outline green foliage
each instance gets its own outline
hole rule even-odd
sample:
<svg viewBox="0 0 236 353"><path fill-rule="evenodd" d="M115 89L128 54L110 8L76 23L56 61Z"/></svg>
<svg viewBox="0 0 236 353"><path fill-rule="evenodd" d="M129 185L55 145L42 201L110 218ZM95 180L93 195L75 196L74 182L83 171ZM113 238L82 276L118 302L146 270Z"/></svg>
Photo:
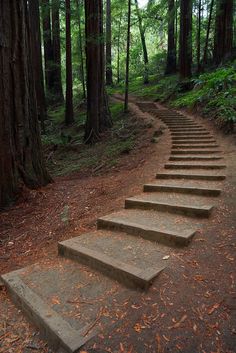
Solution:
<svg viewBox="0 0 236 353"><path fill-rule="evenodd" d="M185 107L196 108L200 107L205 115L218 119L223 122L236 122L236 72L234 66L220 68L210 73L201 74L197 79L194 80L194 89L186 93L182 94L170 104L174 107Z"/></svg>
<svg viewBox="0 0 236 353"><path fill-rule="evenodd" d="M130 121L130 117L123 113L123 103L112 103L110 107L113 123L112 129L105 133L101 141L94 146L85 145L83 140L84 134L84 126L87 114L79 109L75 111L75 124L69 127L64 126L64 107L58 107L49 111L49 119L46 123L46 134L42 136L43 144L46 156L47 165L52 175L56 176L67 175L76 172L89 172L98 170L109 167L115 166L118 162L121 155L129 153L135 146L137 135L140 134L142 127L135 127L136 122Z"/></svg>

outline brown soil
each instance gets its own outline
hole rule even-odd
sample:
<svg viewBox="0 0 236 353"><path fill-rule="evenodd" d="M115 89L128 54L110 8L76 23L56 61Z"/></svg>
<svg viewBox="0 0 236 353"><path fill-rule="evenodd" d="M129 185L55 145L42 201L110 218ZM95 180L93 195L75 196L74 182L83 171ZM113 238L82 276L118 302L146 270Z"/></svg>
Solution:
<svg viewBox="0 0 236 353"><path fill-rule="evenodd" d="M225 202L203 233L195 239L190 247L174 256L168 269L154 284L148 293L143 294L137 293L137 301L133 302L127 298L127 304L124 310L129 313L114 330L100 336L80 352L122 352L142 353L146 352L225 353L236 353L236 320L235 316L236 302L235 274L236 196L235 188L236 184L236 147L232 138L226 138L216 131L211 124L198 117L202 124L214 131L224 151L228 169L228 179L225 190ZM1 246L0 251L0 271L3 273L20 268L36 262L43 257L49 259L57 256L57 240L66 239L95 228L97 218L123 207L125 197L139 193L144 182L152 180L169 156L170 136L167 130L157 145L150 142L154 132L160 123L156 121L143 137L142 143L128 155L121 158L118 166L105 173L101 170L99 175L82 176L76 175L56 179L54 183L38 191L27 191L15 206L0 215ZM10 301L4 289L0 293L0 353L17 353L48 352L46 345L38 339L38 334ZM131 108L143 119L150 119L150 115L141 113L133 103Z"/></svg>

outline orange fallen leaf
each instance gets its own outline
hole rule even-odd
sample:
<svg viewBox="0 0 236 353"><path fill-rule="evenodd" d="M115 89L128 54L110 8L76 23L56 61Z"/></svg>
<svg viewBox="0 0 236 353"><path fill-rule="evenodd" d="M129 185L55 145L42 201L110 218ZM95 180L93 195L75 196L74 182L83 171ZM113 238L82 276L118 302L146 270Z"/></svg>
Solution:
<svg viewBox="0 0 236 353"><path fill-rule="evenodd" d="M219 308L220 304L221 303L217 303L215 304L208 310L208 314L211 315L215 310Z"/></svg>
<svg viewBox="0 0 236 353"><path fill-rule="evenodd" d="M187 315L185 315L187 314L183 315L181 319L176 323L172 326L168 327L168 329L176 328L180 327L181 324L187 319Z"/></svg>
<svg viewBox="0 0 236 353"><path fill-rule="evenodd" d="M162 350L161 345L161 339L159 334L156 335L157 347L157 352L160 353L161 353Z"/></svg>

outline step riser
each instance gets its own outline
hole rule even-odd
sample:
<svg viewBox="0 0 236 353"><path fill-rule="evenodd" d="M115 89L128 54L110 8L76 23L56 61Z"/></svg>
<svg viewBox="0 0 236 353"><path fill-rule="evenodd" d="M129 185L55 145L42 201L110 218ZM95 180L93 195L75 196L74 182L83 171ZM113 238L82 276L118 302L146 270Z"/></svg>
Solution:
<svg viewBox="0 0 236 353"><path fill-rule="evenodd" d="M209 136L210 137L204 136L194 136L185 135L181 136L173 136L172 139L173 143L181 141L187 141L187 139L190 143L192 140L195 144L195 142L199 142L202 143L202 141L207 142L216 142L216 141L213 137Z"/></svg>
<svg viewBox="0 0 236 353"><path fill-rule="evenodd" d="M178 193L195 195L206 196L215 197L220 195L221 191L220 189L207 189L195 188L185 187L167 186L149 185L144 185L144 187L143 191L146 192L173 192Z"/></svg>
<svg viewBox="0 0 236 353"><path fill-rule="evenodd" d="M199 180L216 181L221 181L226 179L226 176L224 175L192 175L172 174L157 174L156 177L158 179L174 179L172 180L178 179L195 180Z"/></svg>
<svg viewBox="0 0 236 353"><path fill-rule="evenodd" d="M199 125L195 124L191 124L183 123L179 124L169 123L166 122L165 124L169 126L171 128L177 128L182 129L180 128L187 129L191 129L191 128L195 129L200 127Z"/></svg>
<svg viewBox="0 0 236 353"><path fill-rule="evenodd" d="M40 331L41 335L56 352L71 353L76 353L86 342L92 338L95 334L90 334L86 337L83 337L81 330L75 330L63 319L33 291L16 275L11 273L3 276L3 280L15 305L17 306Z"/></svg>
<svg viewBox="0 0 236 353"><path fill-rule="evenodd" d="M165 167L167 169L202 169L213 170L224 169L225 167L226 166L216 165L184 165L177 165L166 164Z"/></svg>
<svg viewBox="0 0 236 353"><path fill-rule="evenodd" d="M173 151L175 149L192 149L197 148L206 149L213 148L211 149L218 148L219 148L219 145L218 144L214 144L208 145L210 144L196 145L198 146L188 145L190 146L183 144L176 144L172 145L172 147Z"/></svg>
<svg viewBox="0 0 236 353"><path fill-rule="evenodd" d="M159 271L150 279L144 279L138 276L138 271L135 273L130 273L130 269L124 265L121 267L114 259L113 262L109 261L105 261L105 259L100 257L102 256L99 253L93 252L95 256L94 256L88 252L83 252L66 246L59 243L58 248L59 255L70 259L76 261L104 274L105 275L124 284L128 287L138 289L136 288L147 289L151 285L155 277L157 277L163 269Z"/></svg>
<svg viewBox="0 0 236 353"><path fill-rule="evenodd" d="M191 132L208 132L203 128L199 127L189 128L181 128L177 127L175 128L170 128L171 132L175 133L179 133L186 132L186 133Z"/></svg>
<svg viewBox="0 0 236 353"><path fill-rule="evenodd" d="M143 201L139 201L131 200L127 199L126 201L125 199L125 208L128 209L137 209L152 210L165 212L169 212L182 215L191 216L196 216L200 217L209 218L210 215L212 211L212 209L205 209L195 208L183 206L176 205L160 204L147 202Z"/></svg>
<svg viewBox="0 0 236 353"><path fill-rule="evenodd" d="M193 157L195 156L184 157L172 156L168 159L171 161L209 161L220 160L223 158L221 157Z"/></svg>
<svg viewBox="0 0 236 353"><path fill-rule="evenodd" d="M183 145L185 144L189 145L189 144L193 145L197 145L206 144L208 145L212 143L213 145L211 146L216 146L213 144L217 141L213 140L197 140L199 141L193 140L189 140L189 139L187 140L176 140L172 142L175 144ZM172 147L173 149L173 146Z"/></svg>
<svg viewBox="0 0 236 353"><path fill-rule="evenodd" d="M202 155L200 154L204 155L217 154L222 153L222 151L217 151L211 150L213 151L207 150L185 150L187 151L183 150L172 150L171 153L171 155Z"/></svg>
<svg viewBox="0 0 236 353"><path fill-rule="evenodd" d="M202 132L183 132L179 133L173 132L171 134L172 137L183 137L181 138L190 137L204 137L204 138L208 137L212 136L208 133Z"/></svg>
<svg viewBox="0 0 236 353"><path fill-rule="evenodd" d="M196 233L197 232L194 233L187 239L181 237L175 236L172 234L165 233L153 230L146 229L141 227L138 227L131 225L120 223L110 221L101 219L98 219L98 229L105 229L125 232L131 235L138 236L151 241L156 241L166 245L175 246L173 245L182 246L187 246L190 242L193 237Z"/></svg>

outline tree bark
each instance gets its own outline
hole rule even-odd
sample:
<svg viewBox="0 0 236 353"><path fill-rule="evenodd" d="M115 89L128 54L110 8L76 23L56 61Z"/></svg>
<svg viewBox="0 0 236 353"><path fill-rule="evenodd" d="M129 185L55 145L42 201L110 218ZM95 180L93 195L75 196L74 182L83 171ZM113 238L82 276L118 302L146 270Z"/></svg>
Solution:
<svg viewBox="0 0 236 353"><path fill-rule="evenodd" d="M130 52L130 34L131 16L131 0L128 0L128 15L127 34L127 48L126 65L126 69L125 88L125 97L124 108L124 112L128 112L128 108L129 82L129 70Z"/></svg>
<svg viewBox="0 0 236 353"><path fill-rule="evenodd" d="M53 58L52 32L51 29L51 20L50 1L48 0L41 0L42 8L42 21L43 33L44 55L44 60L45 76L46 90L47 96L48 97L50 102L52 95L53 97L54 79Z"/></svg>
<svg viewBox="0 0 236 353"><path fill-rule="evenodd" d="M191 77L192 54L192 0L180 0L180 28L179 51L179 64L180 78L184 80Z"/></svg>
<svg viewBox="0 0 236 353"><path fill-rule="evenodd" d="M215 30L214 58L215 65L219 65L223 61L228 59L232 56L233 38L233 0L218 0L217 3L216 15Z"/></svg>
<svg viewBox="0 0 236 353"><path fill-rule="evenodd" d="M1 35L0 44L0 151L0 208L8 204L15 196L20 186L24 184L29 187L35 188L46 184L52 180L46 170L42 154L42 149L39 129L37 117L37 107L34 78L34 71L32 67L32 57L30 35L30 28L27 4L24 0L0 1L0 31Z"/></svg>
<svg viewBox="0 0 236 353"><path fill-rule="evenodd" d="M167 60L165 74L172 74L176 73L176 52L175 31L175 13L176 11L175 0L168 0L168 43Z"/></svg>
<svg viewBox="0 0 236 353"><path fill-rule="evenodd" d="M31 26L30 34L31 38L32 58L33 68L35 81L35 88L37 103L38 116L41 123L41 128L44 133L45 128L44 125L44 121L47 115L45 94L44 87L44 81L42 61L41 40L40 19L39 4L39 0L29 0L29 10L30 28Z"/></svg>
<svg viewBox="0 0 236 353"><path fill-rule="evenodd" d="M85 132L85 143L94 143L100 139L100 133L112 124L104 87L104 49L103 32L102 9L102 0L93 0L87 1L85 0L85 12L86 52L87 85L87 116Z"/></svg>
<svg viewBox="0 0 236 353"><path fill-rule="evenodd" d="M148 55L146 43L145 36L145 32L143 27L142 20L138 4L138 0L135 0L136 10L139 24L139 28L141 41L143 53L144 67L144 84L148 84L149 82L149 78L148 61Z"/></svg>
<svg viewBox="0 0 236 353"><path fill-rule="evenodd" d="M207 31L205 44L203 58L202 63L203 61L203 66L205 66L207 62L207 55L209 39L210 31L211 29L212 17L214 5L214 0L211 1L209 16L207 28Z"/></svg>
<svg viewBox="0 0 236 353"><path fill-rule="evenodd" d="M59 104L64 102L64 98L63 93L61 75L61 55L60 34L60 19L59 15L60 5L60 0L52 0L52 34L53 54L53 58L54 80L53 85L54 97L54 101Z"/></svg>
<svg viewBox="0 0 236 353"><path fill-rule="evenodd" d="M111 45L112 34L111 23L111 0L107 0L106 3L106 84L108 85L112 85L113 81L112 74L112 64Z"/></svg>
<svg viewBox="0 0 236 353"><path fill-rule="evenodd" d="M197 40L197 72L200 73L201 69L201 64L200 60L201 56L201 18L202 8L202 4L201 0L198 0L198 23Z"/></svg>
<svg viewBox="0 0 236 353"><path fill-rule="evenodd" d="M76 0L76 8L78 16L78 26L79 30L78 43L78 48L80 63L80 78L82 83L83 95L83 99L86 99L86 95L85 78L84 67L83 48L82 32L81 27L81 0Z"/></svg>
<svg viewBox="0 0 236 353"><path fill-rule="evenodd" d="M120 43L121 31L121 27L122 11L120 15L120 20L118 26L118 30L117 47L117 85L120 81Z"/></svg>
<svg viewBox="0 0 236 353"><path fill-rule="evenodd" d="M70 0L65 0L66 10L66 94L65 115L65 124L68 125L72 124L74 121L73 100L73 91L72 70L72 65L71 44L71 7Z"/></svg>

